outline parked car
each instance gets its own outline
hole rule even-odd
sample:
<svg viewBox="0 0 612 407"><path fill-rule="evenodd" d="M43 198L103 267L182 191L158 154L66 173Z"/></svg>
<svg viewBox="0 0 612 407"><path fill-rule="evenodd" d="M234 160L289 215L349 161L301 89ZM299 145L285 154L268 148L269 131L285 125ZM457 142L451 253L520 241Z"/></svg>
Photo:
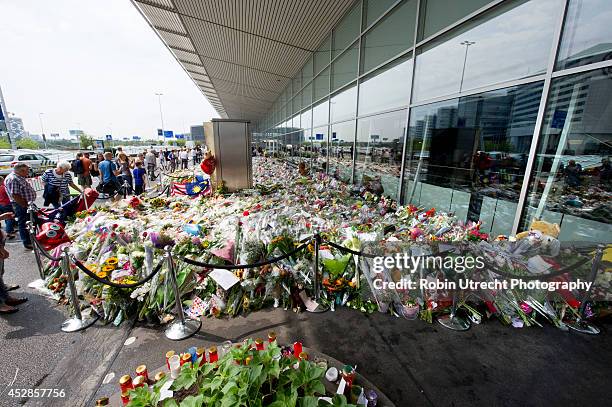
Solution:
<svg viewBox="0 0 612 407"><path fill-rule="evenodd" d="M0 175L6 176L11 172L13 167L18 163L26 163L31 167L30 176L35 176L43 173L47 169L56 167L56 162L41 154L35 151L23 150L11 150L13 151L0 152Z"/></svg>

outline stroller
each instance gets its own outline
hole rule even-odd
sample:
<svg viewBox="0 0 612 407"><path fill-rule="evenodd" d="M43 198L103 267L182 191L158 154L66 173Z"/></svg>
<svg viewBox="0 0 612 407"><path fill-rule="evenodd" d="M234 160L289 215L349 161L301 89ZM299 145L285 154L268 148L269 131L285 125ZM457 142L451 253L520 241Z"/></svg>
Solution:
<svg viewBox="0 0 612 407"><path fill-rule="evenodd" d="M77 196L64 203L58 208L36 208L34 223L38 226L48 222L56 222L65 225L67 218L73 216L78 212L85 210L93 205L100 194L95 189L87 188L82 195Z"/></svg>

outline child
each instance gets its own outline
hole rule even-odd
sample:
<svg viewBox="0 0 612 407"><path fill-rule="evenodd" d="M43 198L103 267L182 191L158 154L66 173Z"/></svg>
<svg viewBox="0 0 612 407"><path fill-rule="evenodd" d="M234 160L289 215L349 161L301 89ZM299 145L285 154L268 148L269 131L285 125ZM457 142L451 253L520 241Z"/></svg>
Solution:
<svg viewBox="0 0 612 407"><path fill-rule="evenodd" d="M135 167L133 171L133 175L135 191L135 195L140 195L145 191L145 186L146 170L142 167L143 163L139 160L135 162Z"/></svg>

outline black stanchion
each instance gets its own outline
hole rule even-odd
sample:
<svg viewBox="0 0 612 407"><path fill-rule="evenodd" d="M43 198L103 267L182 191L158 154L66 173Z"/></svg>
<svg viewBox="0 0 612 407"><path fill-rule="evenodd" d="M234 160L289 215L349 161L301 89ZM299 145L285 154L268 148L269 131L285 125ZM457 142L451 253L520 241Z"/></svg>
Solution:
<svg viewBox="0 0 612 407"><path fill-rule="evenodd" d="M596 279L603 255L604 246L599 245L596 250L592 263L590 278L591 284L589 288L583 295L578 313L579 314L575 321L567 323L568 328L581 333L595 335L601 332L599 328L585 320L585 313L587 302Z"/></svg>
<svg viewBox="0 0 612 407"><path fill-rule="evenodd" d="M322 313L328 311L328 307L326 307L319 303L320 299L320 293L319 270L319 252L322 240L320 234L317 233L314 238L314 246L313 283L313 294L315 302L319 305L313 310L308 310L309 312L316 313Z"/></svg>
<svg viewBox="0 0 612 407"><path fill-rule="evenodd" d="M182 340L190 337L199 331L202 324L201 319L195 320L190 319L186 321L182 306L175 268L171 252L171 246L166 246L166 251L165 255L167 262L169 276L173 287L178 320L171 323L165 330L165 335L168 339L175 340Z"/></svg>
<svg viewBox="0 0 612 407"><path fill-rule="evenodd" d="M27 224L28 231L33 248L33 250L40 278L44 280L44 267L42 261L41 256L38 250L38 245L37 247L36 240L35 227L32 221L28 221Z"/></svg>
<svg viewBox="0 0 612 407"><path fill-rule="evenodd" d="M469 329L471 325L470 321L466 319L460 317L456 315L457 307L457 290L453 290L453 300L450 314L437 317L437 320L441 325L449 329L457 331L464 331Z"/></svg>
<svg viewBox="0 0 612 407"><path fill-rule="evenodd" d="M98 317L89 317L84 320L81 313L80 306L80 302L76 288L73 275L70 266L69 253L68 255L69 248L65 247L62 256L62 265L63 273L66 274L67 279L70 292L70 297L75 313L74 317L67 320L62 323L61 330L65 332L74 332L86 329L97 321Z"/></svg>

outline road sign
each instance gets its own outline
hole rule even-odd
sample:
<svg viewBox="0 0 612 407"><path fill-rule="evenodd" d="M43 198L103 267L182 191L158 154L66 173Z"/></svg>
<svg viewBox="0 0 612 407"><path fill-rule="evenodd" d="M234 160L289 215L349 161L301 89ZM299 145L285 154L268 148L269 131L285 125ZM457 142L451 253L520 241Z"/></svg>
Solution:
<svg viewBox="0 0 612 407"><path fill-rule="evenodd" d="M173 131L169 130L165 130L164 133L164 137L167 138L173 138L174 134L173 135Z"/></svg>
<svg viewBox="0 0 612 407"><path fill-rule="evenodd" d="M108 134L105 136L107 141L111 141L113 140L112 135Z"/></svg>

